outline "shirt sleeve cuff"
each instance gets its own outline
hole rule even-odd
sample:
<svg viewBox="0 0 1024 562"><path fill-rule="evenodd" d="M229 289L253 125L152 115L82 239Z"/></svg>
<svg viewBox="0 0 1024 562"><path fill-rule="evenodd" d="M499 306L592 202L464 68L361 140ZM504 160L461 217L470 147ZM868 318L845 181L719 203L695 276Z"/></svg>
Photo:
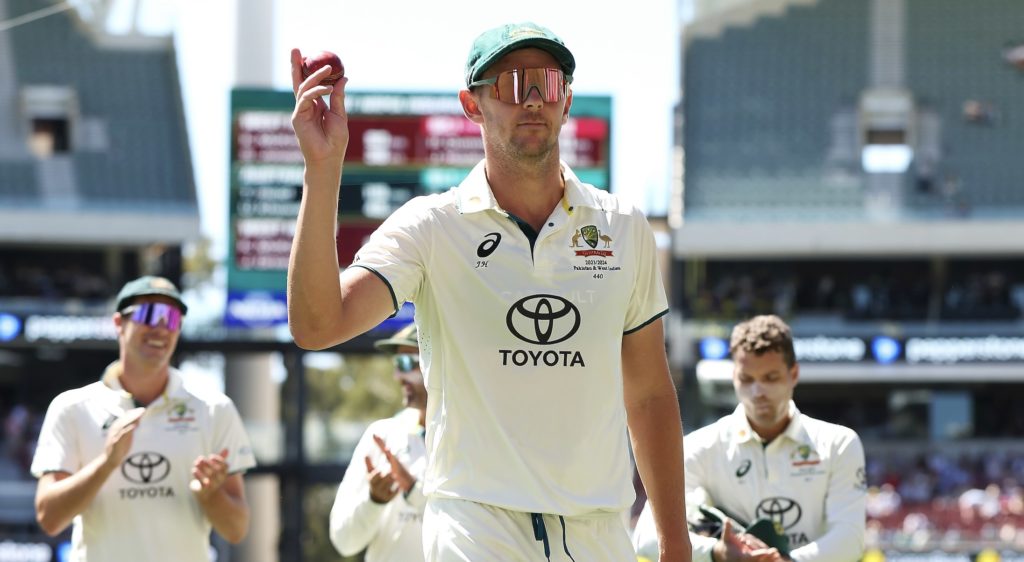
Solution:
<svg viewBox="0 0 1024 562"><path fill-rule="evenodd" d="M717 541L715 538L691 533L690 537L692 549L692 562L713 562L712 551Z"/></svg>
<svg viewBox="0 0 1024 562"><path fill-rule="evenodd" d="M416 480L412 487L407 491L403 493L403 497L408 504L418 510L421 510L425 508L426 501L426 497L423 492L421 480Z"/></svg>

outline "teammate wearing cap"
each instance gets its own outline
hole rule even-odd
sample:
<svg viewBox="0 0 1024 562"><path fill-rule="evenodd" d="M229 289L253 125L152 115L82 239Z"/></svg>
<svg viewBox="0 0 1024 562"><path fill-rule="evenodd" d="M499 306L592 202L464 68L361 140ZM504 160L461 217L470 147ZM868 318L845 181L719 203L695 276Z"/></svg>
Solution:
<svg viewBox="0 0 1024 562"><path fill-rule="evenodd" d="M652 230L639 209L580 180L559 157L559 132L570 116L575 59L562 40L544 27L525 22L491 29L474 39L465 68L466 88L458 93L466 117L481 127L485 157L460 184L447 192L413 199L390 216L358 252L354 264L339 275L335 236L341 174L349 139L344 102L345 78L333 87L322 84L326 69L303 78L300 51L292 50L292 75L296 104L291 120L305 161L304 186L289 268L289 323L297 345L312 349L328 348L369 330L408 301L415 303L423 370L429 395L427 413L424 538L427 559L440 562L494 560L623 561L635 558L622 514L633 502L628 438L655 512L663 562L690 560L690 545L685 530L681 424L676 390L669 375L661 317L668 311Z"/></svg>
<svg viewBox="0 0 1024 562"><path fill-rule="evenodd" d="M38 479L36 502L37 521L45 532L54 536L73 523L71 561L89 562L210 560L210 527L234 544L247 535L249 515L241 474L256 464L239 416L231 400L219 393L191 388L170 364L187 308L174 284L163 277L146 276L127 283L118 295L113 321L119 344L119 359L107 368L100 381L59 394L49 406L41 431L31 470Z"/></svg>
<svg viewBox="0 0 1024 562"><path fill-rule="evenodd" d="M696 520L701 505L712 505L746 525L765 519L778 534L764 538L778 546L785 559L797 562L849 562L859 560L863 553L866 512L865 460L861 442L854 430L802 415L791 398L799 376L791 329L777 316L765 314L738 324L732 332L730 349L734 363L733 384L739 404L733 413L686 436L685 479L691 520ZM646 506L633 533L639 553L654 547L657 538ZM694 540L694 561L723 560L724 546L704 537Z"/></svg>
<svg viewBox="0 0 1024 562"><path fill-rule="evenodd" d="M419 368L419 352L416 325L411 323L389 338L375 342L375 347L393 355L395 379L402 385L404 410L390 418L375 421L368 427L356 447L337 493L330 517L330 538L342 555L349 556L366 549L365 562L413 562L424 559L422 541L422 517L426 500L421 489L426 460L424 436L427 395L422 373Z"/></svg>

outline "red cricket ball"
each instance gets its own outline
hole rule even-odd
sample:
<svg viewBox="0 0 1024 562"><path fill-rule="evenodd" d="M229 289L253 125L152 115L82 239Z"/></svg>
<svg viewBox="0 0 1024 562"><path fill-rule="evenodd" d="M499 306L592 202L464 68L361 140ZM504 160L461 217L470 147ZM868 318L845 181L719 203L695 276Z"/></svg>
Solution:
<svg viewBox="0 0 1024 562"><path fill-rule="evenodd" d="M302 61L302 66L303 78L307 77L324 66L331 66L331 73L321 81L321 84L326 85L334 84L344 76L344 67L338 55L332 52L327 51L323 51L316 54L304 57Z"/></svg>

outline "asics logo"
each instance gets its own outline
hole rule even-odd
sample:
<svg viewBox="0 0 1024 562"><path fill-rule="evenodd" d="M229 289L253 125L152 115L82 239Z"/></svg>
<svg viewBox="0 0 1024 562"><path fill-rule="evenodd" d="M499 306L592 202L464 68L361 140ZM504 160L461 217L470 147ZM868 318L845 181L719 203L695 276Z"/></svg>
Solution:
<svg viewBox="0 0 1024 562"><path fill-rule="evenodd" d="M493 232L486 235L484 241L477 247L477 256L481 258L487 257L493 253L499 245L501 238L501 233Z"/></svg>

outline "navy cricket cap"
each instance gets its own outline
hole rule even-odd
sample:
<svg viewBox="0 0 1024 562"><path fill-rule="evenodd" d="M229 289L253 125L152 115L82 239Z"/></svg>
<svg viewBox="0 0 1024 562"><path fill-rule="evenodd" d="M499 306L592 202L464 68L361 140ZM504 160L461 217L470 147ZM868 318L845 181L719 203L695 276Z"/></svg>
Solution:
<svg viewBox="0 0 1024 562"><path fill-rule="evenodd" d="M489 67L504 55L515 50L531 47L542 49L551 54L559 64L566 77L571 77L575 69L575 61L572 54L561 39L547 28L531 22L507 24L483 32L473 42L465 68L467 86L480 78Z"/></svg>

